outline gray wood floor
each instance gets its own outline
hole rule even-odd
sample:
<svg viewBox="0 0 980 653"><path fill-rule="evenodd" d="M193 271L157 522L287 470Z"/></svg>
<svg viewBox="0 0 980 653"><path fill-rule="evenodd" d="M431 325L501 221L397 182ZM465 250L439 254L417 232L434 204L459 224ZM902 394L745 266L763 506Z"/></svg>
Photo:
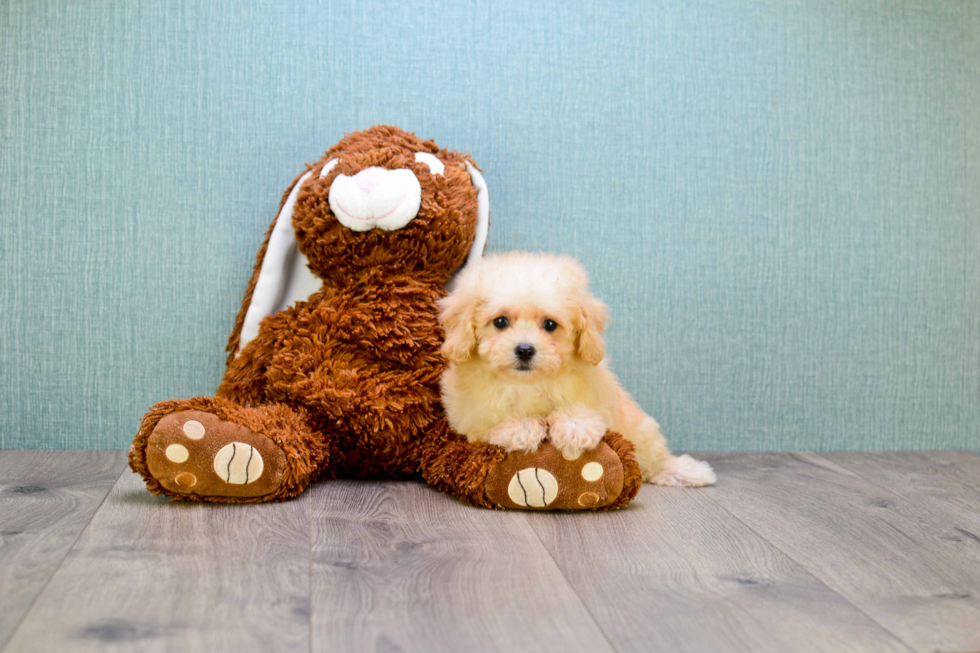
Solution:
<svg viewBox="0 0 980 653"><path fill-rule="evenodd" d="M123 452L0 451L0 651L225 651L671 651L980 651L980 455L962 452L791 454L704 454L719 474L718 486L700 491L644 487L630 508L614 513L523 513L472 509L417 482L322 482L296 501L275 505L227 506L173 504L150 496L126 467Z"/></svg>

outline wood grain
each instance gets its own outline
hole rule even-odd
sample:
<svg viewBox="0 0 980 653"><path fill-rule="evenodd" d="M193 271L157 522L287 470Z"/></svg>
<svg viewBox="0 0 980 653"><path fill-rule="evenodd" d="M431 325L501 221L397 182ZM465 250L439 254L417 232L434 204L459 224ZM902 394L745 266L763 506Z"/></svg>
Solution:
<svg viewBox="0 0 980 653"><path fill-rule="evenodd" d="M980 455L958 452L705 455L719 473L719 485L701 491L645 486L633 506L615 513L521 513L472 509L417 482L325 481L291 503L239 506L177 504L150 497L139 478L123 472L124 454L113 452L0 452L0 622L9 638L5 651L425 650L646 651L980 651Z"/></svg>
<svg viewBox="0 0 980 653"><path fill-rule="evenodd" d="M625 510L609 514L529 514L530 523L617 650L713 652L719 651L784 652L907 651L907 647L697 490L644 486L635 502Z"/></svg>
<svg viewBox="0 0 980 653"><path fill-rule="evenodd" d="M980 543L980 456L970 452L955 451L933 452L869 452L825 453L820 455L860 476L902 496L913 503L927 508L936 517L944 517L965 538L972 538Z"/></svg>
<svg viewBox="0 0 980 653"><path fill-rule="evenodd" d="M313 650L346 651L610 651L607 641L528 524L523 513L471 508L420 483L335 481L317 485L314 491L313 534Z"/></svg>
<svg viewBox="0 0 980 653"><path fill-rule="evenodd" d="M0 589L0 644L1 648L71 548L122 472L125 466L125 453L116 451L0 451Z"/></svg>
<svg viewBox="0 0 980 653"><path fill-rule="evenodd" d="M309 650L309 496L284 504L234 505L180 504L149 496L139 476L125 472L12 638L7 651L139 651Z"/></svg>
<svg viewBox="0 0 980 653"><path fill-rule="evenodd" d="M945 515L876 484L817 454L721 454L705 456L715 467L721 481L705 493L905 643L920 651L966 651L980 649L980 542L961 533Z"/></svg>

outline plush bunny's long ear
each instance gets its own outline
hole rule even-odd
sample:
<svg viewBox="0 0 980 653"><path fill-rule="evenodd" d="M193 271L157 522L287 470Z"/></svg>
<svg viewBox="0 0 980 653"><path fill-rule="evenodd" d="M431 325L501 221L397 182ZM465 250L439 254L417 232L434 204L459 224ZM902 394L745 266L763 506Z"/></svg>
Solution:
<svg viewBox="0 0 980 653"><path fill-rule="evenodd" d="M489 197L486 183L480 172L471 162L467 161L466 168L473 184L478 191L477 198L478 207L477 212L478 221L475 237L467 258L467 265L482 257L487 241L489 226Z"/></svg>
<svg viewBox="0 0 980 653"><path fill-rule="evenodd" d="M486 183L479 170L470 162L466 160L466 169L470 176L471 181L478 192L477 197L477 226L475 235L465 263L461 268L457 270L444 286L445 292L452 292L456 285L459 274L469 265L482 258L487 242L489 226L489 196Z"/></svg>
<svg viewBox="0 0 980 653"><path fill-rule="evenodd" d="M242 324L235 355L258 335L260 321L267 316L287 308L299 301L303 301L322 287L322 280L309 270L307 257L298 250L298 244L292 222L293 209L300 189L313 173L308 171L295 183L280 211L272 228L261 264Z"/></svg>

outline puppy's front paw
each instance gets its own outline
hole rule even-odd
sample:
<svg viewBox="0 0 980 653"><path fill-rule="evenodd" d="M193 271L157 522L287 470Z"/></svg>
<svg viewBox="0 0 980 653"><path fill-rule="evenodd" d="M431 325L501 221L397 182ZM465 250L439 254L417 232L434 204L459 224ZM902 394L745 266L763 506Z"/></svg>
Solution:
<svg viewBox="0 0 980 653"><path fill-rule="evenodd" d="M605 422L601 416L594 411L580 407L567 407L555 411L548 417L549 438L555 447L561 451L565 458L574 460L581 456L583 452L593 449L598 446L607 430Z"/></svg>
<svg viewBox="0 0 980 653"><path fill-rule="evenodd" d="M547 422L542 418L536 417L519 420L507 421L494 428L489 434L488 443L502 447L506 452L522 451L530 453L536 451L547 434Z"/></svg>

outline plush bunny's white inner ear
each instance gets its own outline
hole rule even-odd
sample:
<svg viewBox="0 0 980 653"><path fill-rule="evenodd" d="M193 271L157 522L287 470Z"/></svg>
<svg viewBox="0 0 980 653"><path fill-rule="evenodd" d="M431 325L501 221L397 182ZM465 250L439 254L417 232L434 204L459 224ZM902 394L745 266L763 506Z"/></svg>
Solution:
<svg viewBox="0 0 980 653"><path fill-rule="evenodd" d="M476 234L467 259L467 265L482 257L487 242L489 226L489 197L486 183L479 170L467 160L466 167L474 187L478 190L477 199L478 205L477 216L478 220Z"/></svg>
<svg viewBox="0 0 980 653"><path fill-rule="evenodd" d="M298 249L298 244L292 222L293 209L300 189L313 173L307 172L294 186L276 219L241 331L238 353L249 342L257 336L261 320L267 316L287 308L299 301L303 301L322 287L322 280L310 271L307 258Z"/></svg>
<svg viewBox="0 0 980 653"><path fill-rule="evenodd" d="M478 192L477 197L477 226L475 235L465 263L453 275L444 286L445 292L452 292L455 288L457 279L461 271L474 262L482 258L487 241L489 226L489 197L486 183L478 169L467 160L466 169L470 176L471 181Z"/></svg>

